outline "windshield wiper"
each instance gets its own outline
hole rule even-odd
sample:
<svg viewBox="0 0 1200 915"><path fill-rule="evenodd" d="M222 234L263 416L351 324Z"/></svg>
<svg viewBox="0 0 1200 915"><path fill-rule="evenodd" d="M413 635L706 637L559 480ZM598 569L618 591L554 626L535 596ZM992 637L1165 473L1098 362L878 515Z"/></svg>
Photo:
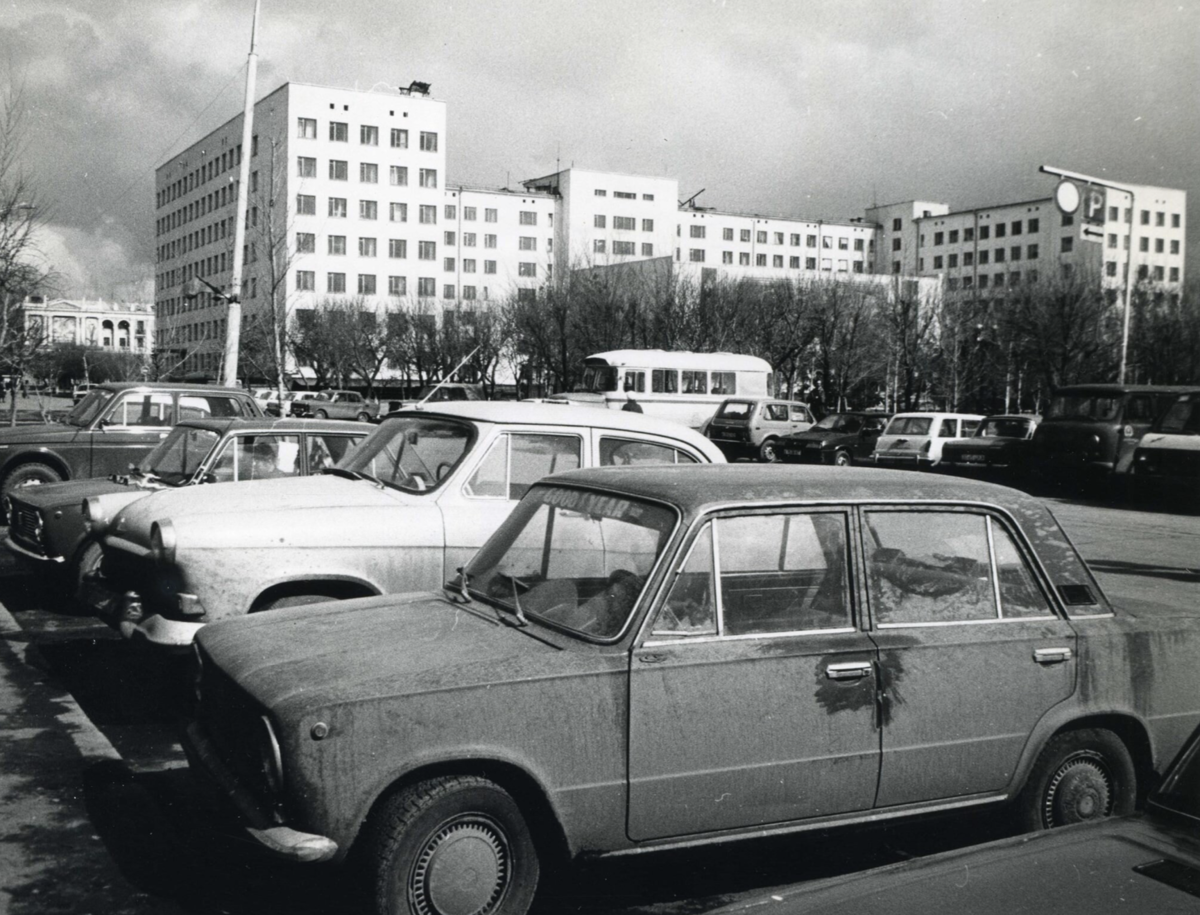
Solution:
<svg viewBox="0 0 1200 915"><path fill-rule="evenodd" d="M469 574L465 572L464 567L459 567L455 570L459 573L459 586L457 590L453 588L451 582L444 583L443 589L451 600L456 603L468 604L473 602L468 590Z"/></svg>
<svg viewBox="0 0 1200 915"><path fill-rule="evenodd" d="M512 587L515 612L521 629L529 625L528 619L526 618L520 605L518 587L523 584L515 575L513 575L501 572L500 574L509 580Z"/></svg>

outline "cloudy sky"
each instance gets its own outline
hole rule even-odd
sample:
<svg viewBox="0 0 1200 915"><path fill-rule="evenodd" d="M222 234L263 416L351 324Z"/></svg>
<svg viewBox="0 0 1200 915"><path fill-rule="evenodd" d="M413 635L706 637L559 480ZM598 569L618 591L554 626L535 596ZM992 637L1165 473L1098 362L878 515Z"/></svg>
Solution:
<svg viewBox="0 0 1200 915"><path fill-rule="evenodd" d="M501 186L553 171L557 164L678 178L682 196L705 190L698 203L733 211L837 219L859 216L868 205L915 198L943 201L958 209L1049 195L1054 182L1036 171L1044 163L1113 179L1183 188L1189 192L1189 225L1200 219L1200 2L1194 0L519 0L262 0L258 82L261 96L288 80L361 89L424 80L448 106L449 181ZM26 165L45 200L42 251L60 272L64 294L128 298L152 295L154 167L240 111L254 0L0 0L0 82L23 81L28 112ZM1189 274L1200 264L1196 231L1188 246Z"/></svg>

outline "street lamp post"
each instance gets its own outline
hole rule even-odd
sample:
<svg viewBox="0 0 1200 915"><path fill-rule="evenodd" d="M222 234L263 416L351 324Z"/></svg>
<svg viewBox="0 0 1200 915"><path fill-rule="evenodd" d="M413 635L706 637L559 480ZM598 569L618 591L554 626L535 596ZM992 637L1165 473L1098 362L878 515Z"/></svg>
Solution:
<svg viewBox="0 0 1200 915"><path fill-rule="evenodd" d="M1038 171L1056 176L1063 180L1079 181L1111 189L1128 194L1130 199L1128 241L1124 280L1124 302L1118 383L1124 384L1126 376L1133 283L1132 264L1135 248L1134 243L1136 219L1136 194L1135 187L1084 174L1044 165Z"/></svg>

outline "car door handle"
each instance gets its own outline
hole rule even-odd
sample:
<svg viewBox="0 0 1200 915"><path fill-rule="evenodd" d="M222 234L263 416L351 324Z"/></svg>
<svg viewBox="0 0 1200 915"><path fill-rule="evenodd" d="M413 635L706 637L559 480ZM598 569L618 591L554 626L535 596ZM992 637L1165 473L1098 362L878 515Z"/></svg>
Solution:
<svg viewBox="0 0 1200 915"><path fill-rule="evenodd" d="M1045 665L1065 662L1071 659L1073 655L1072 650L1066 647L1061 647L1057 648L1049 648L1035 649L1034 654L1034 659L1037 663Z"/></svg>
<svg viewBox="0 0 1200 915"><path fill-rule="evenodd" d="M873 666L871 662L849 662L847 663L831 664L824 669L828 679L841 680L860 679L872 673Z"/></svg>
<svg viewBox="0 0 1200 915"><path fill-rule="evenodd" d="M638 656L638 660L642 663L661 663L667 659L667 655L664 653L651 653L649 654L642 654Z"/></svg>

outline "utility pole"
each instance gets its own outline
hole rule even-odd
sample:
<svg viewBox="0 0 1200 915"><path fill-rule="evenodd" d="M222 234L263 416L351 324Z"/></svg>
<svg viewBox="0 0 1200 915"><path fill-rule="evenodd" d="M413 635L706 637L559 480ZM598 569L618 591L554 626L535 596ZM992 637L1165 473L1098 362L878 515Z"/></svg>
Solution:
<svg viewBox="0 0 1200 915"><path fill-rule="evenodd" d="M232 275L227 301L225 348L221 384L235 388L238 383L238 361L240 344L241 304L240 300L245 256L249 184L253 146L253 119L257 61L256 40L260 0L255 0L250 49L248 56L239 178L236 206Z"/></svg>

